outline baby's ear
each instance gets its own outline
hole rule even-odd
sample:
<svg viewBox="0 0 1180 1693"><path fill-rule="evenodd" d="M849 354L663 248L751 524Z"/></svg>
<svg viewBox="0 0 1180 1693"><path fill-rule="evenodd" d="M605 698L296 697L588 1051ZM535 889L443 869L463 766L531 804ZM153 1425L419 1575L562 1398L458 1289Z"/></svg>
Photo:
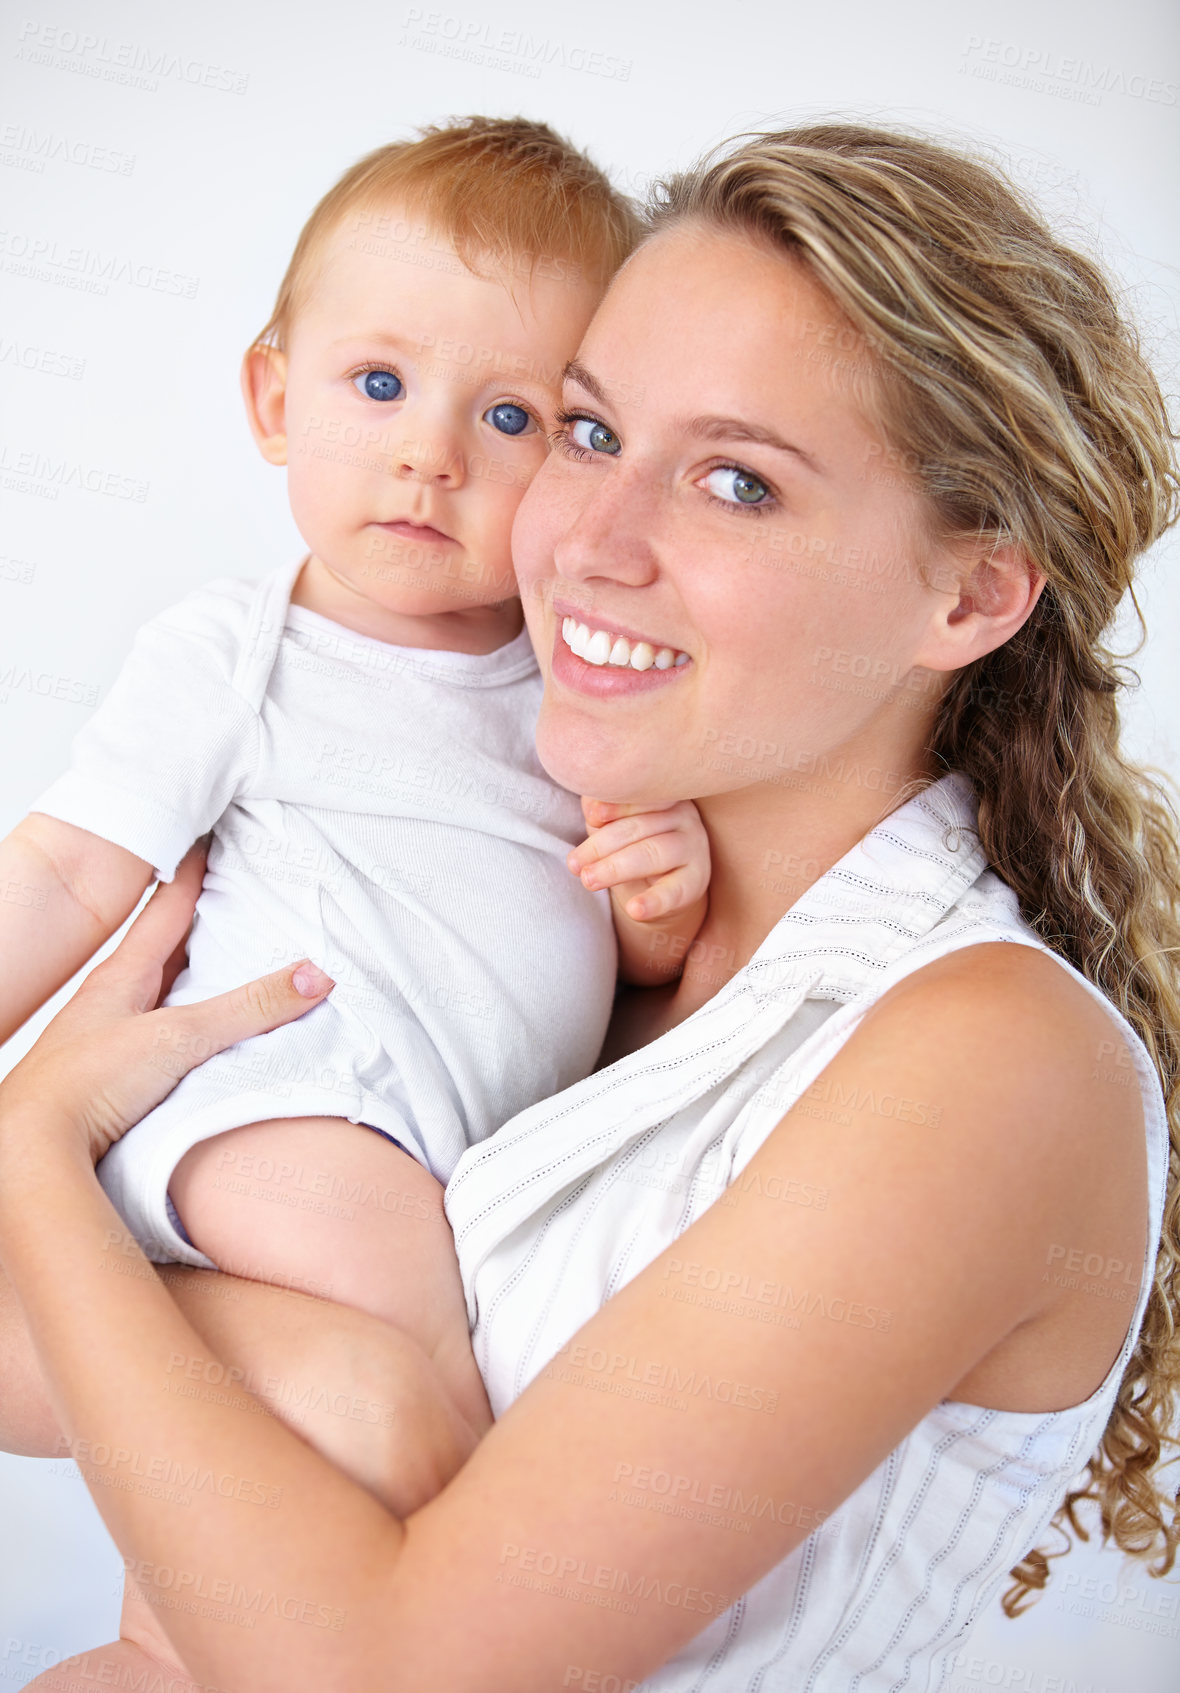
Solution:
<svg viewBox="0 0 1180 1693"><path fill-rule="evenodd" d="M241 384L249 425L260 450L269 463L280 466L287 464L287 439L285 419L285 397L287 370L286 355L277 348L255 344L245 354L241 369Z"/></svg>

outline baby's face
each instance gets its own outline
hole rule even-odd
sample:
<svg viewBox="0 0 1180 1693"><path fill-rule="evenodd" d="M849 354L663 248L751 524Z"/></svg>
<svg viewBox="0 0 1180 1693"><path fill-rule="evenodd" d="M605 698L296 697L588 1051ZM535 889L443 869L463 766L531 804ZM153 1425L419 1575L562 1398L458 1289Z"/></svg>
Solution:
<svg viewBox="0 0 1180 1693"><path fill-rule="evenodd" d="M542 260L531 279L520 265L512 294L504 282L477 277L463 266L445 237L393 207L385 215L347 222L331 239L310 300L298 315L289 339L285 407L289 492L293 514L306 544L332 575L376 605L404 616L428 616L512 599L517 592L510 551L511 524L525 487L546 456L563 366L576 349L601 292L569 274L569 264Z"/></svg>

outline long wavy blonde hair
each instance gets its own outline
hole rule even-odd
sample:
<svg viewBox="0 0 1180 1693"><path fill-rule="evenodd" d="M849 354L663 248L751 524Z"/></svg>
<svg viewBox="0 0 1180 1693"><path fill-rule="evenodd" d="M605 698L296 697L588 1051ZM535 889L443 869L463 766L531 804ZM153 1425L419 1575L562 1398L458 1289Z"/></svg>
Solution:
<svg viewBox="0 0 1180 1693"><path fill-rule="evenodd" d="M657 188L651 226L688 218L766 238L802 264L842 311L870 369L880 420L900 466L922 487L941 533L1022 547L1047 578L1035 611L1013 639L958 673L941 703L931 750L938 762L969 775L978 795L981 844L1038 935L1101 989L1141 1036L1158 1070L1168 1108L1171 1154L1163 1229L1146 1316L1099 1448L1053 1519L1066 1544L1055 1554L1032 1549L1016 1568L1002 1604L1015 1617L1049 1578L1049 1560L1072 1545L1065 1525L1089 1538L1076 1510L1084 1499L1097 1504L1104 1539L1168 1572L1180 1541L1179 1495L1164 1490L1158 1474L1180 1383L1180 992L1180 863L1176 813L1164 788L1119 751L1118 698L1128 679L1106 642L1119 602L1132 588L1134 561L1175 521L1180 504L1174 441L1162 393L1100 267L1056 239L1022 193L995 168L926 138L853 124L819 124L742 138L735 148Z"/></svg>

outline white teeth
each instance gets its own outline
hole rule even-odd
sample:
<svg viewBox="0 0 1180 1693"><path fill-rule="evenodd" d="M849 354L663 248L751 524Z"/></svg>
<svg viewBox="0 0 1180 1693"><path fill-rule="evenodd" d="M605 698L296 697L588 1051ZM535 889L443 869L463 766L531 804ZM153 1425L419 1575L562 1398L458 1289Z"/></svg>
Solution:
<svg viewBox="0 0 1180 1693"><path fill-rule="evenodd" d="M647 640L632 644L626 637L612 636L605 630L592 630L572 616L566 616L562 623L562 636L569 648L586 662L598 666L629 667L641 672L653 666L662 670L687 664L690 656L669 647L654 648Z"/></svg>

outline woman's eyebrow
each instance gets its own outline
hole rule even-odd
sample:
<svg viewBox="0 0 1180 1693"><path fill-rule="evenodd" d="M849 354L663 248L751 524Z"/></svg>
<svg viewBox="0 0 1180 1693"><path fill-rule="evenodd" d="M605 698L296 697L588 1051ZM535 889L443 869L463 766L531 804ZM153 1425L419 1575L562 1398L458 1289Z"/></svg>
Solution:
<svg viewBox="0 0 1180 1693"><path fill-rule="evenodd" d="M686 426L688 434L701 439L752 442L795 456L809 469L819 475L825 474L823 467L815 457L804 449L786 440L773 431L760 425L732 417L711 415L692 418Z"/></svg>
<svg viewBox="0 0 1180 1693"><path fill-rule="evenodd" d="M813 455L797 445L789 442L768 428L733 417L710 415L691 419L686 426L687 432L697 438L711 440L744 441L766 446L794 456L815 474L825 475L824 468ZM602 405L609 403L606 387L578 359L571 359L563 369L562 380L575 382Z"/></svg>
<svg viewBox="0 0 1180 1693"><path fill-rule="evenodd" d="M562 369L561 382L574 381L602 405L608 404L608 399L604 385L577 359L570 359Z"/></svg>

